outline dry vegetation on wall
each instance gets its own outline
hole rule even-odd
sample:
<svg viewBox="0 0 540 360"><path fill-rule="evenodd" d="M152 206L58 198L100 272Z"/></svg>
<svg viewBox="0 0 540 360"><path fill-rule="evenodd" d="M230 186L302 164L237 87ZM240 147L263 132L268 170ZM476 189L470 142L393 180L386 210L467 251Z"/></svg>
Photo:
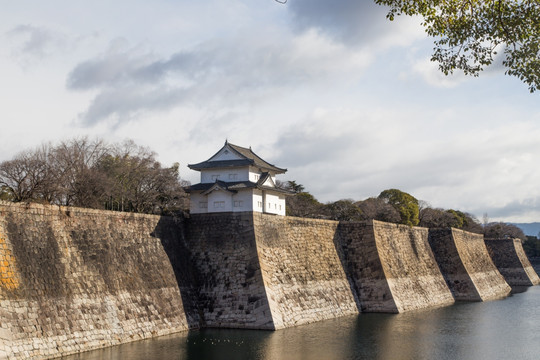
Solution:
<svg viewBox="0 0 540 360"><path fill-rule="evenodd" d="M119 144L109 144L100 139L92 140L85 137L68 140L55 145L44 144L34 150L26 150L18 154L12 159L0 163L0 199L15 202L31 202L143 213L165 214L184 210L188 208L188 198L182 187L189 184L179 176L179 164L175 163L170 167L163 167L156 159L156 154L148 148L140 146L129 140Z"/></svg>

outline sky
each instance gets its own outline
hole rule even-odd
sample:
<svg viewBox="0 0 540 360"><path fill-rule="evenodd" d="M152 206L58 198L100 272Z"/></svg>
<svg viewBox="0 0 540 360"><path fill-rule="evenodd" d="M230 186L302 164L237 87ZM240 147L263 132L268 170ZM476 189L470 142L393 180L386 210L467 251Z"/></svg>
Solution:
<svg viewBox="0 0 540 360"><path fill-rule="evenodd" d="M526 222L540 221L540 118L539 93L530 94L525 84L507 75L499 64L485 70L478 78L456 74L445 77L430 60L434 40L426 36L419 19L402 17L392 22L385 19L387 10L369 1L337 0L289 0L284 5L272 0L185 0L39 1L1 1L0 24L0 161L8 160L23 150L76 137L102 138L114 144L129 139L154 150L165 167L179 161L182 177L196 184L200 175L186 165L206 160L226 142L251 148L266 161L289 170L279 180L295 180L322 202L375 197L385 189L398 188L436 208L465 210L481 219L485 213L493 221Z"/></svg>

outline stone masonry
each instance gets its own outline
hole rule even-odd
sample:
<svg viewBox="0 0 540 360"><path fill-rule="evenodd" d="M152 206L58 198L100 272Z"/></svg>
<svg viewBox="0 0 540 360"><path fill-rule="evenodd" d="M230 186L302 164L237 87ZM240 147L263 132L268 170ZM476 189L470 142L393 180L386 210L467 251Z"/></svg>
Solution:
<svg viewBox="0 0 540 360"><path fill-rule="evenodd" d="M489 253L495 265L503 276L508 284L512 286L529 286L540 284L540 279L534 270L525 253L520 239L506 239L494 240L486 239L485 242Z"/></svg>
<svg viewBox="0 0 540 360"><path fill-rule="evenodd" d="M475 234L456 229L429 229L429 242L442 272L455 299L463 301L482 301L502 298L510 295L511 289L493 263L488 253L481 234Z"/></svg>
<svg viewBox="0 0 540 360"><path fill-rule="evenodd" d="M452 295L446 284L428 244L428 230L424 228L412 227L375 221L363 223L340 223L338 235L338 242L342 248L342 252L346 257L343 262L347 268L348 275L359 300L362 311L371 312L387 312L396 313L424 308L451 305L454 301Z"/></svg>
<svg viewBox="0 0 540 360"><path fill-rule="evenodd" d="M429 229L378 222L343 222L276 216L267 214L237 213L198 214L186 219L52 206L0 202L0 359L45 359L195 328L211 327L273 330L357 313L361 311L394 313L452 304L454 299L483 300L506 296L510 289L489 258L481 236L451 229L427 234ZM509 258L503 261L530 273L521 250L513 246L520 263Z"/></svg>
<svg viewBox="0 0 540 360"><path fill-rule="evenodd" d="M58 356L186 330L188 325L175 275L162 244L162 236L171 225L164 224L160 217L36 205L0 203L0 343L0 359L40 359Z"/></svg>
<svg viewBox="0 0 540 360"><path fill-rule="evenodd" d="M199 310L201 314L201 325L205 327L243 328L275 330L275 329L262 275L255 238L252 212L238 213L200 214L193 215L188 223L186 239L197 276L198 298Z"/></svg>
<svg viewBox="0 0 540 360"><path fill-rule="evenodd" d="M257 245L263 278L275 328L289 327L359 313L352 291L341 263L334 242L338 222L332 221L254 214L255 241Z"/></svg>

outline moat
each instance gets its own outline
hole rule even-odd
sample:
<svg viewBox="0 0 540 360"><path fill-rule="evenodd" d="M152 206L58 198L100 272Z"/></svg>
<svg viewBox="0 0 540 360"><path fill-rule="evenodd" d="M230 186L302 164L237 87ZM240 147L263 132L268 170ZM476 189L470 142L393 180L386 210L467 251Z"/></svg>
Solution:
<svg viewBox="0 0 540 360"><path fill-rule="evenodd" d="M458 303L447 307L393 315L387 314L366 314L335 319L271 332L265 331L210 329L200 330L122 345L63 358L65 360L118 360L122 359L143 360L224 359L259 359L263 360L286 359L323 359L327 360L366 359L396 360L407 359L537 359L540 352L540 286L528 288L500 301Z"/></svg>

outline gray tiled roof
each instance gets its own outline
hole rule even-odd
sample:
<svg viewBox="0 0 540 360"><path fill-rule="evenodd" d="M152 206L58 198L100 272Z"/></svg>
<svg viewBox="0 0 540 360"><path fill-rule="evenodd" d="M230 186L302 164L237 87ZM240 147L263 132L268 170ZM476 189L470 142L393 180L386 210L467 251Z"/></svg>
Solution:
<svg viewBox="0 0 540 360"><path fill-rule="evenodd" d="M251 165L262 169L271 171L277 174L284 173L288 170L287 169L276 167L276 166L265 161L252 151L251 148L246 148L226 142L225 145L214 155L209 159L203 162L195 164L189 164L188 167L194 170L200 170L212 168L237 167ZM221 151L224 147L228 147L244 159L233 160L209 161Z"/></svg>
<svg viewBox="0 0 540 360"><path fill-rule="evenodd" d="M229 191L236 191L244 189L252 188L256 188L262 190L270 190L285 194L293 194L289 191L284 189L274 187L264 186L260 181L256 183L249 181L227 182L218 180L213 183L200 183L192 185L186 188L186 192L199 191L203 192L208 190L217 184L222 188Z"/></svg>

